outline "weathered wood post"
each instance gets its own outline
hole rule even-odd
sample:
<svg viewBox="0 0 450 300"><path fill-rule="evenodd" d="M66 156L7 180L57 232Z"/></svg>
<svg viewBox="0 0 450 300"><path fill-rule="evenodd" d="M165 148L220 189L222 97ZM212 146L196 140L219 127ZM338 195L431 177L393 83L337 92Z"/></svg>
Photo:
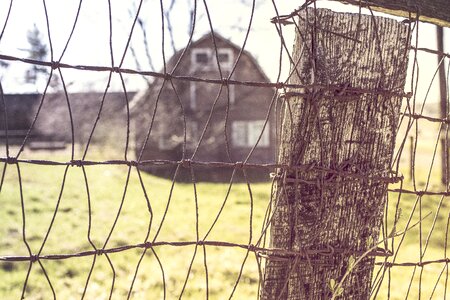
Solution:
<svg viewBox="0 0 450 300"><path fill-rule="evenodd" d="M437 56L439 65L438 69L439 73L439 79L440 101L440 117L443 119L447 118L448 111L447 102L447 90L446 69L444 61L444 32L443 27L437 25L437 49L439 53ZM447 127L449 125L444 125L443 129L441 132L441 183L448 187L449 181L449 167L448 144L448 138L445 136L448 134Z"/></svg>
<svg viewBox="0 0 450 300"><path fill-rule="evenodd" d="M349 268L349 263L375 244L379 237L388 184L393 179L390 170L399 115L406 75L409 40L408 26L391 19L353 14L333 12L325 9L305 9L299 13L293 54L294 64L290 83L313 86L308 88L288 90L285 96L285 107L282 127L279 163L290 166L278 171L276 186L276 200L271 226L271 247L286 250L286 254L269 256L267 260L260 299L328 299L333 295L328 283L339 282ZM351 273L343 283L342 294L336 299L369 299L375 257L369 255L353 268ZM290 251L299 251L304 255L289 255Z"/></svg>

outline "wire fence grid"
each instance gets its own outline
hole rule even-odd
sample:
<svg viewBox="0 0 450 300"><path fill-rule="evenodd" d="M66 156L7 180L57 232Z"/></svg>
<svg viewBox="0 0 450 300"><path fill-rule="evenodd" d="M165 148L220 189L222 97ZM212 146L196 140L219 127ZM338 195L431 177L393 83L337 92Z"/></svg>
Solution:
<svg viewBox="0 0 450 300"><path fill-rule="evenodd" d="M133 51L132 38L142 25L141 12L147 1L141 0L131 10L132 21L124 49L119 56L113 45L113 3L108 0L110 66L80 65L63 62L84 12L84 2L80 0L69 35L59 56L53 49L51 26L56 26L47 12L47 0L42 0L46 26L45 30L50 52L48 60L25 58L0 52L0 62L44 67L49 70L41 98L25 137L18 147L11 144L8 120L17 116L9 114L6 99L9 87L0 84L1 105L4 122L4 153L0 160L3 166L0 184L2 216L13 223L1 222L0 271L5 283L0 290L1 298L22 299L74 298L93 299L239 298L261 297L269 261L288 261L291 266L300 261L313 266L317 258L342 257L357 264L368 257L375 259L370 291L370 299L447 299L450 261L447 251L450 220L449 177L442 174L448 167L449 105L443 114L433 113L439 105L430 95L441 69L449 77L449 54L442 49L420 46L419 28L424 25L413 17L403 21L411 38L407 40L405 57L409 59L407 82L404 89L382 88L372 89L319 82L297 83L293 80L299 60L285 40L288 31L302 35L301 17L306 11L314 19L316 6L327 1L307 1L288 15L280 15L276 1L272 1L274 18L270 20L279 37L273 60L279 71L275 81L242 80L234 76L246 54L246 46L254 28L253 20L258 14L257 1L242 2L250 10L239 51L230 70L224 70L219 61L219 47L216 43L214 22L208 1L191 1L189 38L182 51L166 52L166 45L173 37L176 1L160 1L161 40L143 40L147 47L160 42L163 60L161 71L124 68L125 59ZM264 128L275 127L273 141L281 143L282 125L289 114L291 98L310 98L314 91L321 91L323 98L345 103L366 95L400 98L402 103L396 127L395 150L392 155L389 175L348 168L331 168L319 161L305 164L287 164L276 160L279 153L266 162L251 160L264 136ZM270 232L280 195L274 190L284 185L316 186L321 189L336 178L351 182L379 182L387 186L379 241L360 251L321 243L305 249L272 248ZM232 86L271 91L272 96L265 110L264 124L255 144L248 148L242 160L232 160L230 139L231 91ZM65 102L71 140L68 155L29 151L27 147L50 94L52 79L59 76L59 88ZM107 79L96 118L88 121L90 128L84 145L77 141L71 94L65 82L65 71L107 73ZM100 123L113 116L104 113L113 77L119 78L124 108L123 144L113 147L124 150L114 159L106 159L98 151L110 151L92 142ZM156 120L164 103L164 90L173 91L176 114L161 117L170 127L176 118L183 123L180 156L175 159L164 157L146 158L146 149L155 148ZM183 61L189 61L189 49L195 41L196 22L201 13L210 28L215 65L214 76L206 77L183 70ZM205 124L197 130L195 142L189 140L187 100L177 86L193 82L207 84L213 88ZM201 154L209 145L207 140L219 103L224 95L227 101L217 135L223 136L226 156L223 161L202 160ZM150 107L136 107L129 95L125 76L144 77L154 98ZM196 177L204 170L216 172L228 172L227 183L204 183ZM138 125L146 131L134 145L133 109L147 116L147 122ZM338 298L342 292L335 286L345 286L346 276L326 279L330 292L325 298ZM145 171L153 167L172 170L171 181L149 176ZM11 0L0 34L0 46L15 7L15 1ZM272 183L254 183L250 171L264 174ZM114 199L107 199L103 205L97 202L106 190L115 190ZM281 70L285 60L292 66L287 79L282 79ZM424 66L419 63L427 55L437 62L435 66ZM424 71L418 67L435 69L431 77L419 77ZM291 178L291 174L315 174L316 178ZM34 203L39 194L49 198L39 207ZM178 178L182 172L187 173L190 183L179 183ZM369 8L356 8L357 14L374 14ZM342 36L358 43L359 36ZM119 178L122 186L111 186L120 181L111 181L113 177ZM314 23L315 30L330 30ZM130 235L140 233L138 240ZM449 96L441 95L448 104ZM168 59L174 53L175 61Z"/></svg>

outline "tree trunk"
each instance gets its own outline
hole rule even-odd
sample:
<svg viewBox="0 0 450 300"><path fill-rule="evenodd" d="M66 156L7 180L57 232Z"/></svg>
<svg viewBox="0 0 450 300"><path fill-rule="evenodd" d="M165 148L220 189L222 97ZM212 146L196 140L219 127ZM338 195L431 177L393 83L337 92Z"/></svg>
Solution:
<svg viewBox="0 0 450 300"><path fill-rule="evenodd" d="M409 36L408 27L391 19L344 13L336 13L326 9L306 9L299 14L293 53L294 65L290 83L316 86L308 89L291 89L286 92L279 163L291 167L279 170L276 183L274 211L271 226L271 248L295 251L309 250L309 255L298 256L280 255L267 257L261 299L329 299L332 294L329 284L332 279L339 283L349 267L349 261L373 246L378 239L387 192L387 185L392 178L390 170L407 67ZM367 257L357 264L343 283L342 294L336 299L369 299L374 261L374 257ZM328 255L312 253L316 250L329 251Z"/></svg>

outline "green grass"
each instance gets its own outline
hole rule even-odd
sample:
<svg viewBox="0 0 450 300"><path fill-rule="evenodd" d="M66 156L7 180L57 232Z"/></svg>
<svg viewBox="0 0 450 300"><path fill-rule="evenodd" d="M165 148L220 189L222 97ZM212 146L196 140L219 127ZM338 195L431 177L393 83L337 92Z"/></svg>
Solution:
<svg viewBox="0 0 450 300"><path fill-rule="evenodd" d="M92 249L88 241L89 207L82 169L78 167L69 167L57 215L42 254L68 254ZM51 221L61 189L65 167L55 167L20 164L26 221L26 237L33 254L38 252ZM128 170L127 166L91 166L86 168L89 185L92 214L91 239L98 249L102 247L112 227L121 202ZM106 248L142 243L147 233L150 215L136 170L132 169L120 216ZM14 165L7 168L5 181L0 197L0 218L2 222L0 228L0 255L29 255L22 238L22 214L17 172ZM196 241L196 214L193 184L176 183L164 223L156 241ZM234 184L224 210L207 239L248 244L250 229L250 200L248 187L244 184ZM247 251L237 248L206 247L209 278L209 291L211 298L221 298L231 293ZM57 261L41 260L59 299L80 299L94 257L90 256ZM169 299L177 298L182 289L195 246L182 247L162 246L154 248L164 268L167 294ZM199 212L199 234L201 239L210 228L225 198L228 184L199 183L196 187ZM163 291L161 271L154 255L148 251L141 265L133 292L133 299L162 299ZM133 249L109 255L115 269L114 299L126 298L142 249ZM163 216L169 196L171 181L141 173L151 205L153 214L150 240L154 236ZM29 263L9 263L0 263L0 299L19 299ZM86 299L108 299L113 276L111 268L105 256L101 254L96 261L94 271L87 290ZM184 295L192 299L204 298L205 288L205 274L203 262L203 248L199 247ZM258 236L267 204L270 184L251 184L254 207L253 218L254 244ZM254 298L257 290L258 270L254 256L250 256L245 266L241 282L236 291L236 299ZM32 268L26 292L26 299L48 299L52 297L51 290L39 265L35 263ZM67 153L58 153L50 159L67 162ZM45 158L46 153L34 153L32 158Z"/></svg>
<svg viewBox="0 0 450 300"><path fill-rule="evenodd" d="M93 249L88 240L89 208L82 169L78 167L69 167L57 214L42 254L68 254ZM33 253L38 252L51 222L61 189L65 166L39 166L20 163L26 223L25 230L27 240ZM102 247L110 231L122 200L128 167L124 166L90 166L86 168L89 185L92 215L91 239L98 249ZM114 267L115 277L105 255L98 256L89 283L85 299L108 299L114 277L113 299L125 299L143 249L131 249L108 255ZM146 236L151 216L136 170L132 169L120 216L106 248L142 243ZM9 164L0 197L0 256L11 255L28 255L22 236L22 211L17 168ZM196 241L196 205L193 184L176 183L165 220L157 239L159 241ZM250 229L250 198L247 184L233 184L224 212L207 239L248 244ZM206 250L210 299L227 299L232 291L246 253L243 249L208 246ZM41 260L59 299L80 299L93 261L93 256L59 260ZM182 289L195 248L191 246L182 247L160 246L155 251L164 267L164 274L168 299L177 299ZM396 261L401 262L417 262L420 258L420 230L422 226L422 252L436 213L440 197L425 196L417 205L411 224L420 220L419 205L422 209L422 217L431 212L420 224L408 231ZM207 233L225 198L229 184L199 183L196 185L200 239ZM155 255L148 250L141 264L133 292L133 299L161 299L163 295L163 284L161 270ZM153 213L150 240L154 237L165 211L172 182L141 172ZM16 299L20 297L29 264L25 262L0 262L0 299ZM423 260L444 258L445 229L450 208L447 199L444 200ZM185 299L205 299L205 275L203 247L198 247L197 252L184 294ZM257 242L270 194L270 183L251 183L251 190L253 197L253 243ZM258 287L258 268L254 256L250 254L234 295L235 299L255 299ZM26 299L52 299L51 290L38 263L33 263L26 291ZM390 299L404 299L415 267L393 267L390 276ZM425 299L429 298L444 264L434 264L424 267L421 282L421 296ZM397 228L400 232L405 226L416 200L415 196L403 195L401 200L402 214ZM68 152L47 153L43 152L23 153L28 158L43 158L61 161L71 160ZM417 268L409 296L413 299L418 299L420 268ZM445 271L438 284L434 299L442 299L445 285ZM389 281L386 273L378 299L386 299ZM392 225L396 194L391 193L388 218ZM101 160L113 158L120 159L118 155L107 157L95 151L89 159ZM397 246L401 237L394 239Z"/></svg>

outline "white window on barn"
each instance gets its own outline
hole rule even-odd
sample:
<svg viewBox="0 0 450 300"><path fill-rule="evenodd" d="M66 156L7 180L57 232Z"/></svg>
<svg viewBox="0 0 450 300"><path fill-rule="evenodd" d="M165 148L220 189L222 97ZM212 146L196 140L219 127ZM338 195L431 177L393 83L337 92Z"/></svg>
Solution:
<svg viewBox="0 0 450 300"><path fill-rule="evenodd" d="M256 143L263 129L265 121L261 120L255 121L234 121L232 124L232 140L233 146L238 147L253 147ZM268 147L270 142L269 139L269 124L267 124L261 137L258 144L259 147Z"/></svg>
<svg viewBox="0 0 450 300"><path fill-rule="evenodd" d="M258 146L265 147L269 146L269 133L268 124L267 124L265 129L264 126L265 121L261 120L257 121L252 121L248 122L248 140L249 144L253 146L257 142L260 135L264 128L264 131L259 141Z"/></svg>
<svg viewBox="0 0 450 300"><path fill-rule="evenodd" d="M243 147L247 146L247 122L245 121L234 121L232 124L232 142L233 146L239 147Z"/></svg>
<svg viewBox="0 0 450 300"><path fill-rule="evenodd" d="M192 67L195 68L206 68L210 67L211 61L211 50L208 48L194 48L191 52L191 59Z"/></svg>
<svg viewBox="0 0 450 300"><path fill-rule="evenodd" d="M219 48L217 51L217 55L221 68L226 69L224 70L229 70L232 68L233 64L233 50L230 48Z"/></svg>
<svg viewBox="0 0 450 300"><path fill-rule="evenodd" d="M194 48L191 52L191 63L193 69L199 69L206 70L217 69L217 59L219 62L221 67L224 71L228 71L232 68L234 60L233 53L233 49L229 48L217 48L217 56L214 48Z"/></svg>
<svg viewBox="0 0 450 300"><path fill-rule="evenodd" d="M233 50L230 48L219 48L217 52L217 57L221 67L223 77L227 77L233 66L234 60L233 54ZM235 102L235 85L231 84L229 85L228 86L228 92L229 96L230 104L234 104ZM216 58L214 56L213 61L216 62ZM225 87L224 89L225 93L227 90Z"/></svg>

